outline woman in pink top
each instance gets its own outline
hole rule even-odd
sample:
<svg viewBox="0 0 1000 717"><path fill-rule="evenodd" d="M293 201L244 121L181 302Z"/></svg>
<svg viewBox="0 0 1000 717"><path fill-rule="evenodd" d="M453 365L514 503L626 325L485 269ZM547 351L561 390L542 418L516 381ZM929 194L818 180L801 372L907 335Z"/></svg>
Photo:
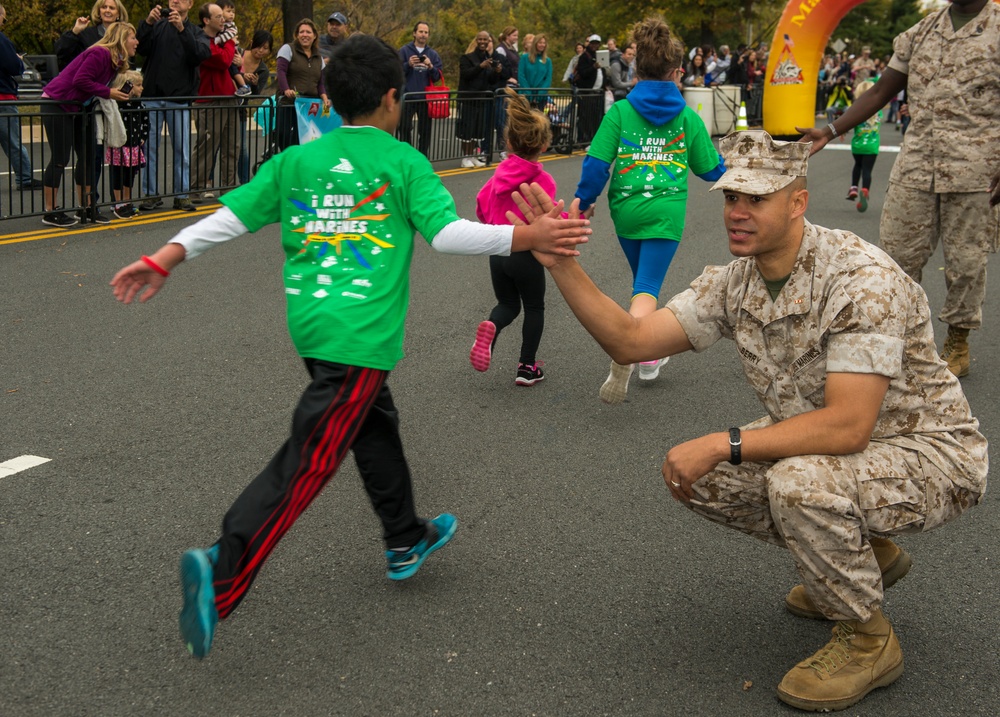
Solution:
<svg viewBox="0 0 1000 717"><path fill-rule="evenodd" d="M525 314L522 330L522 343L515 383L520 386L532 386L543 379L544 375L536 356L544 326L545 271L529 251L490 257L491 280L498 303L491 312L489 319L479 324L474 345L470 353L470 362L477 371L486 371L490 365L492 350L499 332L517 317L523 304ZM507 224L506 212L511 211L523 218L510 195L523 183L537 182L551 198L556 196L556 183L537 160L540 154L549 148L552 136L549 120L539 111L532 109L525 98L507 87L508 102L506 127L504 132L508 155L497 167L493 176L477 194L477 217L484 223Z"/></svg>

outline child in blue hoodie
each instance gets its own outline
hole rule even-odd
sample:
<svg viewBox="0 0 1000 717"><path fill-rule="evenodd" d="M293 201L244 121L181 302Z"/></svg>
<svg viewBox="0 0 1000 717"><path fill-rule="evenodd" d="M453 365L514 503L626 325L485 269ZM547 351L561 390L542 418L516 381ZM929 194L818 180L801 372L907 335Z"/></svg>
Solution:
<svg viewBox="0 0 1000 717"><path fill-rule="evenodd" d="M517 317L523 303L524 313L521 350L515 382L519 386L532 386L545 378L540 363L535 359L544 326L544 299L546 284L545 271L529 250L502 256L490 256L491 281L498 302L487 319L478 325L475 342L470 353L470 362L477 371L486 371L490 365L492 350L499 332ZM540 111L532 109L526 98L507 87L508 100L506 125L504 132L508 155L497 167L494 174L477 195L477 216L481 222L489 224L509 224L506 213L511 211L524 218L510 196L523 183L538 183L553 200L556 193L556 183L538 161L538 157L550 146L552 135L549 120Z"/></svg>
<svg viewBox="0 0 1000 717"><path fill-rule="evenodd" d="M713 183L726 169L701 118L686 105L675 80L683 71L684 47L661 18L652 17L635 24L632 35L637 46L636 73L639 81L626 98L615 103L606 114L585 158L576 195L587 218L593 215L593 205L611 176L608 198L611 218L633 275L630 314L638 318L655 312L660 289L684 229L689 171ZM610 374L598 393L604 402L616 405L625 399L633 366L612 362ZM640 380L655 380L665 359L640 364Z"/></svg>

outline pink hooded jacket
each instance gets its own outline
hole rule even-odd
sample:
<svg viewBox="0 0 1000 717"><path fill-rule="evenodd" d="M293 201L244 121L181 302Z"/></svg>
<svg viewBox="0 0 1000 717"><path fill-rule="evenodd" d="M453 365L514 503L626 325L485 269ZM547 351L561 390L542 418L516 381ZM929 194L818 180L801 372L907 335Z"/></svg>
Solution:
<svg viewBox="0 0 1000 717"><path fill-rule="evenodd" d="M540 163L526 160L518 156L511 154L498 165L493 176L478 193L476 215L481 222L491 224L509 224L505 214L510 209L523 220L523 215L518 209L511 196L512 192L518 189L520 184L537 182L549 196L555 199L556 191L556 184L552 176L545 171Z"/></svg>

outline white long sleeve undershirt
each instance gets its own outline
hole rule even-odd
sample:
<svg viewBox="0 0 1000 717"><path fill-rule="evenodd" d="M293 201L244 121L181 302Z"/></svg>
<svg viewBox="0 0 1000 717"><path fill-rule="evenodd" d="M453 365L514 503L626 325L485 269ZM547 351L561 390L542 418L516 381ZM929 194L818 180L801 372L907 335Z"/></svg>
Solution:
<svg viewBox="0 0 1000 717"><path fill-rule="evenodd" d="M462 219L447 224L431 241L432 248L442 253L468 255L510 255L513 234L513 226L482 224ZM186 260L195 258L213 246L228 241L248 232L248 229L230 208L223 206L213 214L182 230L170 241L184 247Z"/></svg>

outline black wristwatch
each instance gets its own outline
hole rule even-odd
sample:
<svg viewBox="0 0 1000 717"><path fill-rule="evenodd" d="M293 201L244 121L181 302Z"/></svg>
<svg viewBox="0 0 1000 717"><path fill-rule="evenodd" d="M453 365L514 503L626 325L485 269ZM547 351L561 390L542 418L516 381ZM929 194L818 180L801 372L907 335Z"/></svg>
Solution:
<svg viewBox="0 0 1000 717"><path fill-rule="evenodd" d="M742 462L742 457L741 453L742 443L741 433L740 429L736 427L729 428L730 459L729 462L733 465L740 465Z"/></svg>

